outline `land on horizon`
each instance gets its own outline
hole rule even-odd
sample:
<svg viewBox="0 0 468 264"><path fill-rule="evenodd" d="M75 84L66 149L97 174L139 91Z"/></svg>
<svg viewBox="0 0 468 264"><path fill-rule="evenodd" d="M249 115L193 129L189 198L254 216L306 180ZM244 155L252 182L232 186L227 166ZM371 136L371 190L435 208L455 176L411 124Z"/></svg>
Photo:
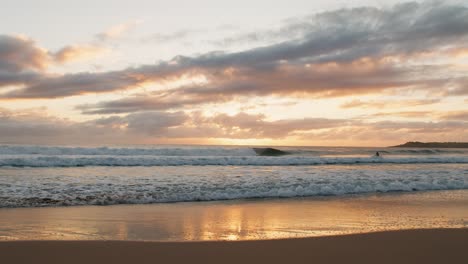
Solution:
<svg viewBox="0 0 468 264"><path fill-rule="evenodd" d="M393 147L399 147L406 148L404 147L411 148L468 148L468 142L425 142L411 141L400 145L392 146Z"/></svg>

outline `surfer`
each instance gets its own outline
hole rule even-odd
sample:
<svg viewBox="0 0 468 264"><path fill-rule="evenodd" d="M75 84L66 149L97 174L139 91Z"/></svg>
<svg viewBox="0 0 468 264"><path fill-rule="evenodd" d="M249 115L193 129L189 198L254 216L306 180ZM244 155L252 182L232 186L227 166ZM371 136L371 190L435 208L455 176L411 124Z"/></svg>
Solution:
<svg viewBox="0 0 468 264"><path fill-rule="evenodd" d="M380 157L380 153L377 151L375 155L376 157Z"/></svg>

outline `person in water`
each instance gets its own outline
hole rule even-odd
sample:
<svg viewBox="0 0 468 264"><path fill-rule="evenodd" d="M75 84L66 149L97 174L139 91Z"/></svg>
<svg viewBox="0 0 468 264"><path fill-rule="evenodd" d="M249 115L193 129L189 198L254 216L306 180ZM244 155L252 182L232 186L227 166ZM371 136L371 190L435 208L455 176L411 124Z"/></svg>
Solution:
<svg viewBox="0 0 468 264"><path fill-rule="evenodd" d="M377 151L375 155L376 157L380 157L380 153Z"/></svg>

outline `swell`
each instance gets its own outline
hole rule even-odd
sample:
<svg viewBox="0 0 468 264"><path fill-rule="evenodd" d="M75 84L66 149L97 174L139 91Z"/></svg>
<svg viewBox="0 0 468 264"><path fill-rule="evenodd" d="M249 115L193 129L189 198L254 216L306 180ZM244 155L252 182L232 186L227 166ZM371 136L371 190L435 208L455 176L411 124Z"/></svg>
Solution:
<svg viewBox="0 0 468 264"><path fill-rule="evenodd" d="M254 156L250 157L222 156L218 157L208 156L197 157L171 156L135 156L131 157L113 156L101 156L97 157L83 156L28 156L23 155L13 157L5 156L0 158L0 167L76 167L99 166L298 166L331 165L376 164L468 164L468 156L442 156L436 157L432 156L418 157L387 157L383 158L373 157L299 157L295 156L273 157Z"/></svg>
<svg viewBox="0 0 468 264"><path fill-rule="evenodd" d="M246 157L253 156L280 156L284 155L305 156L340 155L373 155L377 151L386 155L407 155L411 156L426 155L435 155L454 154L459 155L468 154L468 150L454 149L423 149L369 148L336 148L314 147L293 147L271 148L265 147L261 148L257 147L212 147L184 146L178 147L174 146L164 147L159 146L137 147L69 147L44 146L0 145L0 156L11 155L29 155L52 156L154 156L238 156Z"/></svg>
<svg viewBox="0 0 468 264"><path fill-rule="evenodd" d="M40 146L27 146L5 145L0 145L0 155L34 155L57 156L67 155L68 156L215 156L219 155L224 156L255 156L256 154L254 150L250 148L222 147L149 147L145 148L119 147L62 147Z"/></svg>

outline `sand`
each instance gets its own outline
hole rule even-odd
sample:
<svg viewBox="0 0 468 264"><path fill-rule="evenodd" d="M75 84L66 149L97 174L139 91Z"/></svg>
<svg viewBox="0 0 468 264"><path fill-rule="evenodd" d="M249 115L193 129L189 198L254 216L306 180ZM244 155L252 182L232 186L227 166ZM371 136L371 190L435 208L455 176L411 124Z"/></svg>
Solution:
<svg viewBox="0 0 468 264"><path fill-rule="evenodd" d="M397 230L440 228L468 228L468 190L454 191L421 192L394 194L364 195L363 196L252 200L134 205L55 207L47 208L8 208L0 209L0 240L112 240L177 242L184 241L229 240L257 240L282 239L362 233Z"/></svg>
<svg viewBox="0 0 468 264"><path fill-rule="evenodd" d="M372 263L467 263L468 229L429 229L420 230L392 231L373 233L298 239L229 242L155 242L115 241L24 241L0 242L0 255L1 263L72 263L111 263L115 264L124 263L236 263Z"/></svg>

